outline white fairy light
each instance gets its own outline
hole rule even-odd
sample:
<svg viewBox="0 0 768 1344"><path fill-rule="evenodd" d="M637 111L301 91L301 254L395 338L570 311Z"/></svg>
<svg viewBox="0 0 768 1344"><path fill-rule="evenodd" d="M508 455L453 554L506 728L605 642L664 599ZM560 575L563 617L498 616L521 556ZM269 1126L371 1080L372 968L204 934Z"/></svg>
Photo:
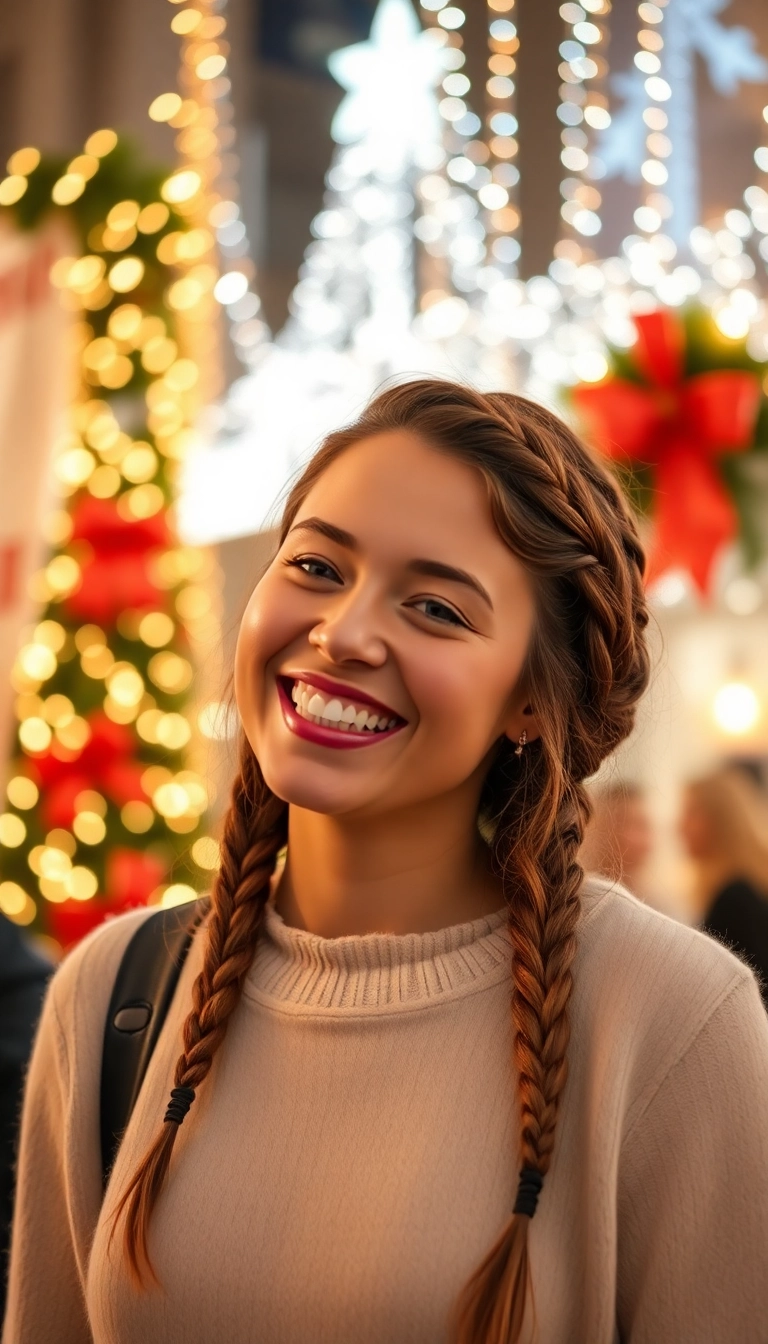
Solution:
<svg viewBox="0 0 768 1344"><path fill-rule="evenodd" d="M602 174L602 162L590 152L590 131L605 129L611 120L606 96L592 87L592 82L601 78L608 67L597 51L607 35L603 21L611 11L611 0L593 0L590 5L567 2L561 5L559 13L566 26L568 34L559 49L560 99L557 114L563 128L561 132L561 162L568 173L560 182L561 216L576 238L566 244L568 249L578 248L579 256L583 251L580 240L595 237L601 230L600 210L602 202L601 192L594 184Z"/></svg>

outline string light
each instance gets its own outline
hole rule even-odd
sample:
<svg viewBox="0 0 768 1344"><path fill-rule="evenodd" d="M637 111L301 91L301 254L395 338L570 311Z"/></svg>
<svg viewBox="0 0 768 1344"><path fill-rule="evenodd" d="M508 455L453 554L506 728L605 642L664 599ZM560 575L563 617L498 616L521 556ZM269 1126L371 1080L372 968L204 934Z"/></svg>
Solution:
<svg viewBox="0 0 768 1344"><path fill-rule="evenodd" d="M662 74L664 40L662 23L667 0L656 0L655 4L642 0L638 7L638 19L641 26L637 34L638 48L634 57L634 66L645 76L644 89L649 101L642 117L648 132L645 145L647 155L640 168L644 184L643 203L634 211L634 222L640 231L648 236L659 234L672 212L672 204L667 194L660 190L667 183L669 175L665 160L672 154L673 145L667 133L669 118L664 106L671 96L671 87Z"/></svg>
<svg viewBox="0 0 768 1344"><path fill-rule="evenodd" d="M610 0L582 0L581 3L563 3L559 12L566 26L567 34L559 49L560 98L557 115L561 123L561 161L567 174L561 181L561 216L575 237L565 248L561 245L557 254L585 260L591 255L580 241L600 233L602 196L595 184L604 174L604 165L598 156L590 152L590 133L604 131L611 123L607 97L596 85L604 83L608 65L600 53L600 47L607 39L606 21L611 9Z"/></svg>
<svg viewBox="0 0 768 1344"><path fill-rule="evenodd" d="M253 285L255 274L246 228L241 216L236 179L238 161L234 152L235 133L232 121L231 85L227 72L229 45L226 39L226 17L218 0L196 0L195 7L174 12L170 27L181 39L180 92L161 93L149 106L150 118L167 123L177 131L176 147L184 166L165 184L163 198L194 218L201 262L217 242L224 274L214 278L213 297L226 310L230 323L230 335L239 358L246 363L254 361L270 334L260 315L261 303ZM215 334L200 324L198 331L198 351L206 365L205 401L209 403L220 389L221 374L218 370L215 387L207 357L215 347ZM195 307L194 281L208 278L199 267L189 278L193 283L175 291L175 306L184 313ZM190 247L190 234L181 246Z"/></svg>
<svg viewBox="0 0 768 1344"><path fill-rule="evenodd" d="M504 271L514 273L521 247L516 237L520 224L520 212L516 200L520 173L514 161L518 152L516 105L516 54L520 45L514 20L515 0L488 0L487 10L488 28L488 54L487 61L485 137L488 153L486 169L489 181L478 188L478 197L484 207L491 255Z"/></svg>

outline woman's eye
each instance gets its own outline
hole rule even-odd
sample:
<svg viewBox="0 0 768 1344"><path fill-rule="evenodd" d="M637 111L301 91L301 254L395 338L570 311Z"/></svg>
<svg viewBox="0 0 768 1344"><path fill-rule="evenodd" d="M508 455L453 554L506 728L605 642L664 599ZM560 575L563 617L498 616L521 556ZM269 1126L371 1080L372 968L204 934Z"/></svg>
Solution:
<svg viewBox="0 0 768 1344"><path fill-rule="evenodd" d="M326 562L314 557L296 557L285 562L290 566L297 568L310 577L329 578L335 581L339 581L339 577L336 571Z"/></svg>
<svg viewBox="0 0 768 1344"><path fill-rule="evenodd" d="M423 598L412 604L413 608L421 611L429 618L443 623L450 624L466 628L466 623L453 609L437 599L429 598Z"/></svg>

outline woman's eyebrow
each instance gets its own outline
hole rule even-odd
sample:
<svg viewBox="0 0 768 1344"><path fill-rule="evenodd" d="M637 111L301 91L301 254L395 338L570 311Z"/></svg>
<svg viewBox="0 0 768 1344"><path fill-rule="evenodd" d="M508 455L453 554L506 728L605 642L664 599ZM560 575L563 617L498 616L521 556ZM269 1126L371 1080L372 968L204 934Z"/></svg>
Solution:
<svg viewBox="0 0 768 1344"><path fill-rule="evenodd" d="M417 558L409 562L406 567L411 573L443 579L461 584L475 591L493 612L493 604L487 591L477 578L466 571L443 562L424 558ZM287 535L300 530L314 532L354 552L359 552L360 548L358 541L352 534L318 517L310 517L295 524Z"/></svg>
<svg viewBox="0 0 768 1344"><path fill-rule="evenodd" d="M421 558L410 561L406 568L410 571L423 576L441 578L464 585L475 591L493 612L493 604L487 591L477 578L463 570L439 561Z"/></svg>

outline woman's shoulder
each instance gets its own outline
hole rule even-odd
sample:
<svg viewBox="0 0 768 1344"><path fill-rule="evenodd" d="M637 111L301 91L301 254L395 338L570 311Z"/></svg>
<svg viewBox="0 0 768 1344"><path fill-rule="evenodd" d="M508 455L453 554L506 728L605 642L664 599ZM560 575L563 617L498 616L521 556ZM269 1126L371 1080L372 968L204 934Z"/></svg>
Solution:
<svg viewBox="0 0 768 1344"><path fill-rule="evenodd" d="M151 907L144 907L107 919L66 954L50 982L49 995L57 1017L67 1036L69 1028L87 1029L90 1022L97 1024L102 1032L112 990L123 955L136 930L156 911Z"/></svg>
<svg viewBox="0 0 768 1344"><path fill-rule="evenodd" d="M726 1001L734 995L742 995L747 1016L763 1013L755 977L748 967L716 940L641 903L619 884L589 876L583 889L583 916L574 973L574 1010L582 1033L605 1042L606 1033L611 1033L618 1049L643 1072L661 1075L678 1061Z"/></svg>

